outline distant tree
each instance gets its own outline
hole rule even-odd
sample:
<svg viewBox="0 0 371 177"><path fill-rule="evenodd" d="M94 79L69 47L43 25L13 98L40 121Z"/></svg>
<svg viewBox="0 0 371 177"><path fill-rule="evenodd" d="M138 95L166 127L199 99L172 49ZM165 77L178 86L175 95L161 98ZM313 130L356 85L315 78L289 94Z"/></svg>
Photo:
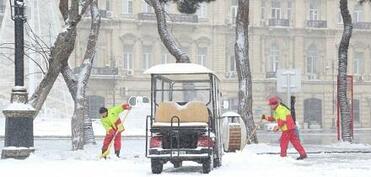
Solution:
<svg viewBox="0 0 371 177"><path fill-rule="evenodd" d="M239 103L238 111L245 124L246 131L248 137L251 136L250 141L254 143L258 142L256 134L252 135L255 124L253 119L252 104L252 82L250 65L249 58L249 42L248 37L249 15L249 0L238 0L238 8L236 20L236 31L235 56L237 73L238 77L239 87L238 93Z"/></svg>
<svg viewBox="0 0 371 177"><path fill-rule="evenodd" d="M339 48L338 53L338 80L339 84L338 93L338 98L340 107L341 125L341 137L343 141L352 142L351 123L351 118L349 104L347 97L347 78L348 56L348 49L350 40L352 33L352 21L351 16L349 12L348 5L348 0L340 0L340 7L341 15L343 20L344 28Z"/></svg>

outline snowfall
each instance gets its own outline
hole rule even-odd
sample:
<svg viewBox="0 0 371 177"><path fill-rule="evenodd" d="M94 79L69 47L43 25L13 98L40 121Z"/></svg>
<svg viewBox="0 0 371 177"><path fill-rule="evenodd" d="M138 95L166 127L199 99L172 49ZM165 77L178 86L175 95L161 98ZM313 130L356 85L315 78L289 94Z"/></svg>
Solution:
<svg viewBox="0 0 371 177"><path fill-rule="evenodd" d="M184 162L182 167L174 169L171 163L166 163L161 176L230 176L235 177L239 176L288 177L371 177L371 148L370 141L359 140L355 143L337 142L335 134L331 133L324 135L320 133L303 133L301 137L308 154L308 158L301 161L294 160L298 155L290 145L288 157L282 158L277 154L280 149L278 143L279 134L264 130L260 130L257 137L261 139L259 144L247 145L242 151L225 153L223 157L222 166L213 170L208 174L202 174L201 165L193 162ZM106 160L99 158L101 145L104 132L98 120L93 120L93 126L96 137L97 144L86 145L84 149L76 152L71 151L70 130L70 119L36 118L34 122L35 152L28 158L24 160L6 159L0 160L0 177L36 176L41 177L65 177L69 176L110 177L128 176L132 177L141 176L158 176L151 173L150 160L145 157L145 127L143 121L139 121L134 112L126 119L126 130L123 136L121 158L112 157ZM5 118L0 118L0 150L4 145ZM331 141L325 140L321 141L322 136L330 137ZM370 137L370 131L359 136ZM320 140L308 141L310 139L316 139L316 136ZM139 110L138 114L145 114Z"/></svg>

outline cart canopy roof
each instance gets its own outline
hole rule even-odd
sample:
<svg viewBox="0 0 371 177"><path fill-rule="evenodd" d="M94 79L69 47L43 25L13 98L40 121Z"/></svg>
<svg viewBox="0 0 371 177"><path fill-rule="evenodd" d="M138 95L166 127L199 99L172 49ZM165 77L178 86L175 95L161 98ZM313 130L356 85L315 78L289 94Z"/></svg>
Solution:
<svg viewBox="0 0 371 177"><path fill-rule="evenodd" d="M209 69L201 65L189 63L172 63L168 64L164 64L156 65L150 68L143 73L145 74L211 74L215 75L215 73Z"/></svg>

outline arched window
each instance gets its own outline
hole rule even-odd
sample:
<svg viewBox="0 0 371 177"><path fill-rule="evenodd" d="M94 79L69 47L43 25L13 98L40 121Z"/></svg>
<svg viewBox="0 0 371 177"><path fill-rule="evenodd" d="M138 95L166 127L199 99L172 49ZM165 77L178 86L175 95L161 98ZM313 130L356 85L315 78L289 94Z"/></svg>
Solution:
<svg viewBox="0 0 371 177"><path fill-rule="evenodd" d="M306 73L309 80L317 79L318 77L318 58L318 52L317 48L313 45L312 45L308 48L307 52L306 63Z"/></svg>
<svg viewBox="0 0 371 177"><path fill-rule="evenodd" d="M352 17L353 23L362 22L363 20L363 10L362 6L357 3L357 4L354 9L353 15Z"/></svg>
<svg viewBox="0 0 371 177"><path fill-rule="evenodd" d="M269 58L267 71L270 72L276 72L278 68L279 64L279 60L280 52L278 46L275 44L273 44L270 49L269 51L269 55L268 60Z"/></svg>
<svg viewBox="0 0 371 177"><path fill-rule="evenodd" d="M279 0L272 0L271 11L271 18L274 19L281 19L281 4Z"/></svg>
<svg viewBox="0 0 371 177"><path fill-rule="evenodd" d="M320 2L317 0L310 0L309 5L309 20L312 21L316 21L320 20Z"/></svg>

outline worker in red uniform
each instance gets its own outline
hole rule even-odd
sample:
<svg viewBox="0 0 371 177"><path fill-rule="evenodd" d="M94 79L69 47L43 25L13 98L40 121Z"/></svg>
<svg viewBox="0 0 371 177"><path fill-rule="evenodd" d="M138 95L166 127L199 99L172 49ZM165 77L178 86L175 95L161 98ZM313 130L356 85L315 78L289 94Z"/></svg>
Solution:
<svg viewBox="0 0 371 177"><path fill-rule="evenodd" d="M101 116L101 122L106 131L106 136L105 136L102 148L102 153L101 157L106 158L109 154L110 143L111 144L113 140L114 142L114 147L115 153L117 157L120 157L121 143L121 133L125 130L123 124L120 119L119 114L125 110L130 110L131 108L130 104L124 103L126 104L118 105L108 109L104 107L99 108L99 112Z"/></svg>
<svg viewBox="0 0 371 177"><path fill-rule="evenodd" d="M292 117L289 109L280 103L280 99L276 96L272 96L274 97L269 98L268 103L271 107L273 111L273 116L268 116L264 115L263 114L262 119L269 121L276 121L277 125L273 128L273 131L276 132L281 129L282 134L280 140L280 146L281 150L280 155L282 157L286 157L287 153L288 143L291 142L294 147L298 152L300 155L297 159L297 160L301 160L307 158L307 154L305 150L301 144L299 140L295 130L296 126Z"/></svg>

